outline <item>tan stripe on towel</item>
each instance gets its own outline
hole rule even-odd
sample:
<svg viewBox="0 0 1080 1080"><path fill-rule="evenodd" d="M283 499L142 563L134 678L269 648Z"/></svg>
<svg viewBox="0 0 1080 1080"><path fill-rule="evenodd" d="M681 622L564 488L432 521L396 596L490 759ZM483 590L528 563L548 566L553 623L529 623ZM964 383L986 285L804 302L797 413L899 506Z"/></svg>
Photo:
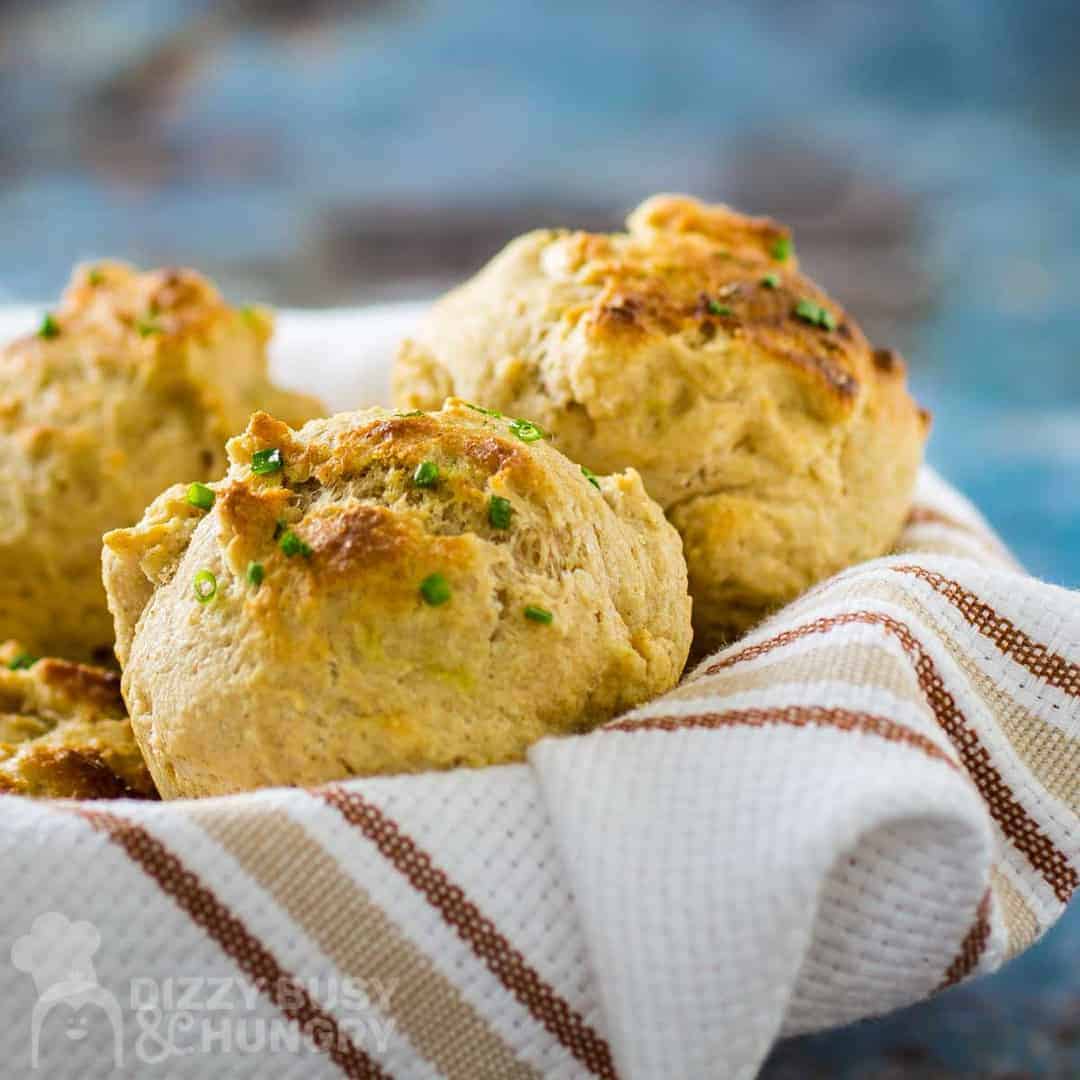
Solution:
<svg viewBox="0 0 1080 1080"><path fill-rule="evenodd" d="M346 1076L358 1080L390 1080L389 1076L340 1028L336 1020L316 1004L301 984L284 971L273 956L245 925L178 857L147 831L127 818L84 806L77 806L71 810L115 842L196 924L201 927L288 1019L292 1020L306 1034L314 1034L316 1043L338 1066Z"/></svg>
<svg viewBox="0 0 1080 1080"><path fill-rule="evenodd" d="M1009 879L1005 871L994 866L991 870L991 885L1003 916L1008 936L1008 957L1015 956L1034 943L1043 928L1037 916Z"/></svg>
<svg viewBox="0 0 1080 1080"><path fill-rule="evenodd" d="M611 1080L616 1076L613 1058L606 1040L527 963L526 959L466 895L392 819L358 793L334 786L315 792L337 809L348 822L360 830L465 941L520 1003L594 1075Z"/></svg>
<svg viewBox="0 0 1080 1080"><path fill-rule="evenodd" d="M1050 650L1046 645L1036 641L987 603L957 582L919 566L900 566L892 568L895 572L909 574L918 577L951 603L971 626L984 636L990 639L1001 652L1025 668L1039 679L1073 697L1080 697L1080 665Z"/></svg>
<svg viewBox="0 0 1080 1080"><path fill-rule="evenodd" d="M744 648L715 662L705 672L709 674L763 655L814 634L826 634L837 627L858 623L877 626L896 637L911 658L922 690L939 724L949 737L997 823L1008 840L1025 855L1031 865L1047 882L1061 901L1066 904L1080 883L1080 875L1017 799L974 730L967 722L944 683L932 659L907 626L889 615L872 611L854 611L811 621Z"/></svg>
<svg viewBox="0 0 1080 1080"><path fill-rule="evenodd" d="M890 553L894 555L919 556L926 555L965 559L985 563L989 554L986 545L980 545L977 538L971 534L965 533L958 536L947 533L927 536L909 536L906 532L904 536L893 548ZM1000 560L1010 569L1015 569L1014 563L1006 563L1002 556Z"/></svg>
<svg viewBox="0 0 1080 1080"><path fill-rule="evenodd" d="M925 708L926 703L912 669L893 653L879 645L854 641L831 643L826 639L822 644L803 653L751 668L727 668L682 685L664 696L663 700L693 700L719 693L728 694L769 689L783 684L840 681L862 687L868 686L886 691L897 698Z"/></svg>
<svg viewBox="0 0 1080 1080"><path fill-rule="evenodd" d="M979 654L962 649L955 638L913 594L883 580L868 583L863 595L877 595L910 611L933 630L949 653L993 711L998 725L1009 741L1015 753L1037 782L1049 793L1075 812L1080 812L1080 742L1032 713L1013 699L1006 689L979 664Z"/></svg>
<svg viewBox="0 0 1080 1080"><path fill-rule="evenodd" d="M445 978L362 888L344 873L339 864L307 831L280 809L228 810L219 805L208 811L194 806L188 813L266 890L345 975L364 981L376 980L395 989L386 1007L411 1045L444 1075L465 1080L481 1077L538 1078L541 1074L519 1060L450 980Z"/></svg>
<svg viewBox="0 0 1080 1080"><path fill-rule="evenodd" d="M957 554L962 557L971 558L970 541L975 540L989 555L1014 569L1019 569L1019 565L1012 554L992 531L974 524L963 522L934 507L923 505L916 505L910 511L900 538L893 552L922 552L945 547L944 554ZM963 545L950 545L948 541L937 541L927 542L908 535L909 530L916 529L921 525L934 525L957 533L967 542Z"/></svg>

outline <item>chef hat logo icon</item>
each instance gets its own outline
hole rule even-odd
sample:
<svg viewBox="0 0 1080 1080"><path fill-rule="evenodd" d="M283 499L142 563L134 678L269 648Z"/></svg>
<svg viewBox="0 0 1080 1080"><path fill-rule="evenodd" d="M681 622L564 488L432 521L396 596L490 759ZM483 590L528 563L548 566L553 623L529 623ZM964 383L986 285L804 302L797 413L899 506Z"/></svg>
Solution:
<svg viewBox="0 0 1080 1080"><path fill-rule="evenodd" d="M72 1021L67 1034L70 1039L82 1039L87 1033L85 1018L76 1023L75 1018L85 1006L95 1006L102 1011L112 1030L115 1065L120 1066L123 1054L121 1009L114 995L99 984L93 958L101 943L100 933L94 925L86 921L72 921L59 912L49 912L36 917L29 933L16 940L11 951L11 961L17 969L31 975L39 997L32 1014L31 1066L36 1069L39 1063L41 1029L47 1016L62 1005L71 1015Z"/></svg>

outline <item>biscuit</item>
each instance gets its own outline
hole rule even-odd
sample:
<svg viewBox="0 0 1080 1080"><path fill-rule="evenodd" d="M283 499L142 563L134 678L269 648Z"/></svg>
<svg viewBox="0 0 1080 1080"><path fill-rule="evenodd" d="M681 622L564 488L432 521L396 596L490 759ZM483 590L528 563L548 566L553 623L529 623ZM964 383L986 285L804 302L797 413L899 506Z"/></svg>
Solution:
<svg viewBox="0 0 1080 1080"><path fill-rule="evenodd" d="M280 390L267 379L266 345L272 330L271 315L260 309L239 311L227 306L209 281L189 270L160 270L141 274L120 263L103 263L78 269L58 308L42 322L41 329L0 349L0 558L6 585L0 593L0 638L16 637L35 653L86 659L110 654L113 634L100 579L101 535L110 528L133 524L160 490L182 479L210 479L224 472L224 441L242 429L256 408L272 408L297 423L323 411L314 399Z"/></svg>
<svg viewBox="0 0 1080 1080"><path fill-rule="evenodd" d="M208 511L190 505L182 485L163 493L136 527L105 536L105 579L135 733L163 797L215 795L277 784L312 785L336 778L515 762L543 735L584 731L672 687L681 674L690 645L690 604L680 539L632 471L594 478L550 446L534 426L451 401L440 412L402 415L377 409L310 422L298 431L262 413L253 417L245 434L228 443L231 466Z"/></svg>
<svg viewBox="0 0 1080 1080"><path fill-rule="evenodd" d="M511 414L528 414L552 433L559 450L599 472L633 466L683 536L694 605L695 652L709 651L733 638L825 576L887 551L902 527L922 455L929 419L907 393L904 363L894 352L874 349L849 315L799 270L788 229L778 224L679 196L656 196L632 213L625 233L603 235L557 230L535 231L512 242L471 280L439 301L400 352L394 372L395 402L402 408L432 408L452 393Z"/></svg>
<svg viewBox="0 0 1080 1080"><path fill-rule="evenodd" d="M57 659L34 659L21 646L9 641L0 647L0 792L34 797L90 799L105 798L157 798L154 786L132 733L120 692L120 678L118 673Z"/></svg>

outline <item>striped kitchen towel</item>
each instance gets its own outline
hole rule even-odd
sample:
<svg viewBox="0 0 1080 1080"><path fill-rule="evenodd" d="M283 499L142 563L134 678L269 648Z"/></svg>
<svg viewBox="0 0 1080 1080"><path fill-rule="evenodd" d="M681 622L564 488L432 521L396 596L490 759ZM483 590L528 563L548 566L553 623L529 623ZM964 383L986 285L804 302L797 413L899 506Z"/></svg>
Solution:
<svg viewBox="0 0 1080 1080"><path fill-rule="evenodd" d="M586 736L542 741L524 765L370 780L189 803L42 803L7 797L0 807L0 1001L0 1075L254 1077L752 1077L776 1039L885 1012L997 967L1032 943L1057 919L1080 883L1080 606L1074 593L1026 577L972 508L927 470L898 552L824 582L734 645L702 662L676 690Z"/></svg>

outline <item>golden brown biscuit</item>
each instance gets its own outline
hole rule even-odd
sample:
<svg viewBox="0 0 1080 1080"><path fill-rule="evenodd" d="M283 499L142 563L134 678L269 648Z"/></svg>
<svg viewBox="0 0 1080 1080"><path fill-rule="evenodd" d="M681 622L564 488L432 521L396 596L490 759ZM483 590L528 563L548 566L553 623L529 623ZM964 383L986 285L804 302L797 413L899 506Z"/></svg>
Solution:
<svg viewBox="0 0 1080 1080"><path fill-rule="evenodd" d="M133 736L121 695L119 674L58 659L36 659L11 640L0 646L0 792L35 797L92 799L103 798L157 798L155 788Z"/></svg>
<svg viewBox="0 0 1080 1080"><path fill-rule="evenodd" d="M138 526L105 536L105 577L135 734L164 797L213 795L275 784L315 784L340 777L512 762L543 735L584 730L673 686L680 676L690 645L690 604L679 538L633 472L593 479L551 447L531 425L489 415L454 400L438 413L399 415L377 409L314 421L297 431L261 413L229 445L231 467L208 513L189 505L182 485L161 495Z"/></svg>
<svg viewBox="0 0 1080 1080"><path fill-rule="evenodd" d="M907 394L903 361L889 350L874 350L845 311L799 272L786 227L678 196L657 196L630 215L627 233L603 235L551 230L531 233L514 241L473 279L438 302L413 340L401 349L395 372L395 401L403 408L431 408L453 393L509 413L529 415L552 432L561 451L599 472L633 466L683 536L694 603L695 649L701 653L731 639L820 579L849 564L885 553L901 528L922 454L929 419Z"/></svg>
<svg viewBox="0 0 1080 1080"><path fill-rule="evenodd" d="M224 443L259 408L273 408L298 423L322 411L315 399L277 389L267 377L266 345L272 330L271 316L260 308L238 311L226 305L211 283L188 269L141 273L116 262L78 269L57 310L44 320L38 333L19 339L0 352L0 562L4 566L5 587L0 593L0 638L17 637L35 652L82 659L109 653L113 633L100 580L101 535L109 529L134 523L161 489L183 478L214 478L224 470Z"/></svg>

